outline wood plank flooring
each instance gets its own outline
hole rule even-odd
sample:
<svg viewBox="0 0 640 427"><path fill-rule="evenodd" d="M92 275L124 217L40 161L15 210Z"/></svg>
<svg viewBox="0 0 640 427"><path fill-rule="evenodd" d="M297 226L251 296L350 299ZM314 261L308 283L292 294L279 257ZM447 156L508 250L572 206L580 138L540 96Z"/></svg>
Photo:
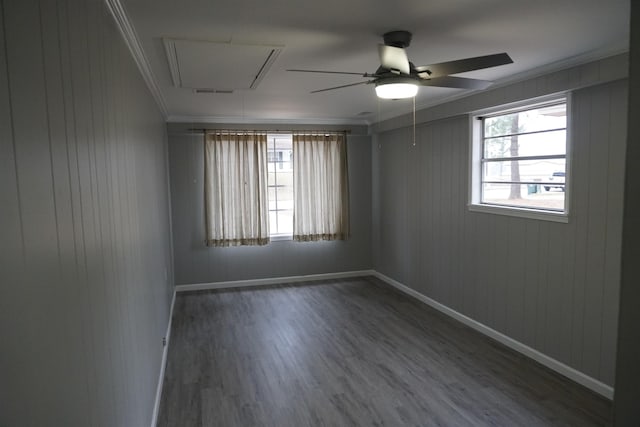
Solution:
<svg viewBox="0 0 640 427"><path fill-rule="evenodd" d="M413 299L372 277L251 288L179 293L176 298L168 359L158 426L274 426L581 426L601 426L609 423L610 402Z"/></svg>

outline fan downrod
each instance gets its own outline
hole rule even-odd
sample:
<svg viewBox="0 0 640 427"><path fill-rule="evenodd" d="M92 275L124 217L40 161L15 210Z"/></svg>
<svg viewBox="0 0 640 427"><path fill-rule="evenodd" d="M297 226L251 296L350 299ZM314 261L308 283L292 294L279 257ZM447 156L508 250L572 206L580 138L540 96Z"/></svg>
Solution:
<svg viewBox="0 0 640 427"><path fill-rule="evenodd" d="M392 31L388 32L383 35L384 44L388 46L392 46L400 48L405 48L409 46L412 39L412 34L408 31L400 30L398 31Z"/></svg>

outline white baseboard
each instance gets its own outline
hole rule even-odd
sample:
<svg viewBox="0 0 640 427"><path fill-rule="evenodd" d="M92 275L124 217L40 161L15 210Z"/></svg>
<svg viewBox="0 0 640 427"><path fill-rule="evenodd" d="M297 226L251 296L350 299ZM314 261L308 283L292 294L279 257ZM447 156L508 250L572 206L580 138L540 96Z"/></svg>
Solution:
<svg viewBox="0 0 640 427"><path fill-rule="evenodd" d="M534 349L452 309L428 297L385 275L374 270L372 274L376 277L401 291L406 294L415 298L441 312L484 334L514 350L521 353L530 358L564 376L584 386L608 399L612 400L614 391L612 387Z"/></svg>
<svg viewBox="0 0 640 427"><path fill-rule="evenodd" d="M152 417L151 427L156 427L161 401L164 377L167 360L168 350L169 346L173 312L176 298L176 291L174 286L174 290L169 314L167 329L165 335L166 340L164 345L158 382Z"/></svg>
<svg viewBox="0 0 640 427"><path fill-rule="evenodd" d="M291 276L272 278L244 280L194 284L180 285L176 285L176 292L219 289L242 287L262 286L294 282L299 282L353 277L374 275L374 270L361 270L354 271L331 273L317 274L297 276Z"/></svg>

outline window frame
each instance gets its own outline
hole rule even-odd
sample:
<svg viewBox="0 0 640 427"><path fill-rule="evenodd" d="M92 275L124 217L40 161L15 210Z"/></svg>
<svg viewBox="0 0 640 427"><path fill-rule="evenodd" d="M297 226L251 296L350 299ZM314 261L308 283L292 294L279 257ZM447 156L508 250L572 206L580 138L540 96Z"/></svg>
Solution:
<svg viewBox="0 0 640 427"><path fill-rule="evenodd" d="M570 93L560 93L552 95L533 99L529 99L513 103L475 111L469 115L470 142L469 149L469 179L468 210L471 211L533 219L569 223L571 183L572 136L571 132L572 114ZM529 110L561 103L566 103L566 126L565 135L566 139L565 166L565 172L564 211L558 211L529 207L502 205L482 202L483 168L484 134L484 117L502 115ZM544 158L545 154L538 156L522 156Z"/></svg>
<svg viewBox="0 0 640 427"><path fill-rule="evenodd" d="M278 186L277 181L277 175L279 170L282 170L277 166L281 166L284 161L279 159L271 160L269 154L271 150L270 147L271 141L279 136L285 135L288 136L291 143L291 149L293 146L293 133L287 132L272 132L267 134L267 173L269 173L269 165L273 163L276 182L276 185L269 185L267 180L267 191L271 188L275 188L276 198L276 210L268 209L269 216L273 212L280 211L277 207L278 202L277 199L277 191ZM289 233L274 233L270 230L269 234L271 242L278 241L293 241L293 230ZM291 165L292 172L294 167L293 162L293 158L290 159ZM276 155L277 151L274 151L274 155Z"/></svg>

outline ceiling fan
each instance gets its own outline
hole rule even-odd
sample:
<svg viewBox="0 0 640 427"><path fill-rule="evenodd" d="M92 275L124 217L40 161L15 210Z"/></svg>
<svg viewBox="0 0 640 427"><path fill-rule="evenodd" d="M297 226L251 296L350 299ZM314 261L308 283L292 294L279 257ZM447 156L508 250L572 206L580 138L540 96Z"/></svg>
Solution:
<svg viewBox="0 0 640 427"><path fill-rule="evenodd" d="M365 84L375 84L377 97L389 99L409 98L416 96L419 86L431 86L468 89L484 89L491 85L491 81L451 76L455 74L514 63L507 53L501 53L463 59L416 67L408 58L404 48L409 46L413 35L407 31L392 31L383 34L384 44L377 45L381 64L375 73L366 73L331 71L290 69L286 71L297 72L356 75L370 79L370 80L312 91L311 93L317 93Z"/></svg>

